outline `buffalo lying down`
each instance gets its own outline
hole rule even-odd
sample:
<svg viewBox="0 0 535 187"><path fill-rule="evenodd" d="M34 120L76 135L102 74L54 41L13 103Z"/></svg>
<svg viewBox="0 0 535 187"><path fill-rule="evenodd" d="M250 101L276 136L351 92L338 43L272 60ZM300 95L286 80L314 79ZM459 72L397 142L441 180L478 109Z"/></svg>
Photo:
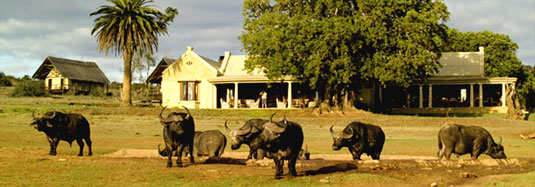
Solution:
<svg viewBox="0 0 535 187"><path fill-rule="evenodd" d="M219 157L223 154L226 144L226 137L218 130L210 130L206 131L196 131L194 137L194 147L193 151L195 156L200 156ZM168 154L166 149L160 150L159 145L158 147L160 156L167 156ZM184 150L185 155L189 154L188 148Z"/></svg>
<svg viewBox="0 0 535 187"><path fill-rule="evenodd" d="M83 140L84 140L88 147L88 156L92 156L92 142L90 138L90 129L89 122L82 115L73 113L67 114L61 112L53 111L51 112L47 112L43 115L35 116L33 111L31 116L35 119L30 125L39 131L44 132L46 135L50 145L50 150L49 155L55 155L57 154L56 150L60 140L66 141L71 145L75 139L80 148L78 156L82 156L83 154L84 143Z"/></svg>
<svg viewBox="0 0 535 187"><path fill-rule="evenodd" d="M480 154L486 154L495 159L505 159L506 157L503 146L501 144L501 137L500 139L500 143L496 144L493 139L489 132L485 129L481 127L477 126L467 126L455 124L447 124L440 129L438 133L438 148L439 146L438 158L446 157L447 160L449 160L452 153L459 155L467 154L469 153L474 160L478 158Z"/></svg>
<svg viewBox="0 0 535 187"><path fill-rule="evenodd" d="M363 152L370 156L375 160L379 160L385 140L385 134L379 126L372 125L359 122L353 122L348 124L344 130L340 132L336 133L333 130L333 126L330 127L330 131L333 138L333 150L339 150L343 147L347 147L352 155L354 160L359 160Z"/></svg>

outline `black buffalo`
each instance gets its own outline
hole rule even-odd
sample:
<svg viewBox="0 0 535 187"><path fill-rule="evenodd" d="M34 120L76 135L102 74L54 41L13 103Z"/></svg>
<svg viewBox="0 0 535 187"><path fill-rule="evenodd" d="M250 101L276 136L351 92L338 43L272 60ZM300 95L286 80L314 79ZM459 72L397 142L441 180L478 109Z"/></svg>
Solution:
<svg viewBox="0 0 535 187"><path fill-rule="evenodd" d="M382 129L378 126L373 125L369 124L365 124L360 122L353 122L348 124L344 130L337 133L333 131L333 126L330 127L330 131L333 138L333 143L332 150L339 150L343 147L347 147L352 155L354 160L360 160L360 156L364 153L370 156L375 160L379 160L385 140L385 135Z"/></svg>
<svg viewBox="0 0 535 187"><path fill-rule="evenodd" d="M49 155L55 155L57 154L56 150L60 140L67 141L72 147L72 143L75 139L80 149L78 156L82 156L83 154L84 143L83 140L84 140L88 147L88 156L92 156L92 142L90 138L90 128L89 123L86 118L79 114L71 113L66 114L61 112L55 111L51 111L41 115L35 116L33 111L32 116L34 120L30 125L39 131L44 132L46 135L50 145L50 150Z"/></svg>
<svg viewBox="0 0 535 187"><path fill-rule="evenodd" d="M226 146L227 141L225 136L218 130L210 130L206 131L196 131L194 137L194 144L193 155L199 156L220 157L223 153ZM167 156L166 149L160 150L158 145L159 153L162 156ZM190 152L186 149L183 151L186 155Z"/></svg>
<svg viewBox="0 0 535 187"><path fill-rule="evenodd" d="M284 160L288 160L288 164L289 174L292 176L297 176L295 165L302 147L304 137L302 129L299 124L286 120L286 116L282 121L276 122L272 120L273 115L272 114L270 121L264 125L264 128L258 136L257 141L252 142L251 147L257 147L261 148L267 152L267 156L274 160L276 169L275 179L280 179L283 173Z"/></svg>
<svg viewBox="0 0 535 187"><path fill-rule="evenodd" d="M185 106L184 109L188 112L186 113L171 112L166 118L162 118L162 113L165 108L164 106L160 111L159 115L160 122L163 126L163 136L166 147L165 149L168 154L168 158L167 167L172 167L172 156L174 151L178 157L176 163L178 167L182 167L182 161L181 161L183 150L188 147L190 153L193 152L194 146L194 137L195 133L194 120L189 111ZM190 157L190 162L194 164L194 157L192 154Z"/></svg>
<svg viewBox="0 0 535 187"><path fill-rule="evenodd" d="M501 144L501 137L499 145L495 143L490 133L484 128L477 126L467 126L455 124L446 124L438 131L438 148L439 146L438 158L441 159L445 156L448 161L452 153L459 155L461 155L469 153L474 160L478 158L480 154L486 154L495 159L505 159L506 157L503 146Z"/></svg>
<svg viewBox="0 0 535 187"><path fill-rule="evenodd" d="M258 159L262 159L264 151L259 149L258 147L251 147L251 143L258 141L257 138L264 128L264 124L268 123L270 120L258 119L251 119L247 121L240 129L236 130L232 130L227 126L227 122L225 122L225 127L230 136L231 142L231 149L234 150L239 149L242 144L246 144L250 147L250 151L247 159L251 159L253 158Z"/></svg>

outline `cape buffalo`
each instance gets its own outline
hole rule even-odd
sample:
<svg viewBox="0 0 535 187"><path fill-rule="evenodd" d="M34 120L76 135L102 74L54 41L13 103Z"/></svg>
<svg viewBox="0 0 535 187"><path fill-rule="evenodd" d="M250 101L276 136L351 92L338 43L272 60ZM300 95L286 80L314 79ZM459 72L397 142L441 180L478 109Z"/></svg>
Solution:
<svg viewBox="0 0 535 187"><path fill-rule="evenodd" d="M275 179L280 179L283 172L284 160L288 160L288 166L289 172L291 176L297 176L296 167L295 169L296 162L302 147L304 137L302 129L300 125L296 123L286 120L286 116L281 122L275 122L272 120L274 113L271 117L269 122L264 125L264 129L262 131L258 136L258 141L253 142L258 144L258 146L263 149L267 151L267 156L272 158L274 160L276 168Z"/></svg>
<svg viewBox="0 0 535 187"><path fill-rule="evenodd" d="M163 135L164 141L166 145L166 150L168 154L168 158L167 167L172 167L172 156L174 151L178 157L176 163L178 167L182 167L182 163L181 159L184 148L188 147L189 152L193 152L194 146L194 135L195 133L194 120L189 111L185 106L184 108L188 113L182 113L172 112L165 118L162 117L162 112L167 107L163 107L160 111L159 115L160 122L163 126ZM190 157L190 162L194 164L194 157L192 154Z"/></svg>
<svg viewBox="0 0 535 187"><path fill-rule="evenodd" d="M474 160L478 158L480 154L486 154L495 159L505 159L506 157L503 146L501 144L501 137L499 145L495 143L490 133L484 128L477 126L467 126L456 124L446 124L438 131L438 144L439 150L438 155L439 161L444 155L448 161L452 153L459 155L461 155L469 153Z"/></svg>
<svg viewBox="0 0 535 187"><path fill-rule="evenodd" d="M333 150L339 150L343 147L347 147L352 155L354 160L360 160L360 156L364 153L370 156L375 160L379 160L385 140L385 135L382 129L378 126L373 125L369 124L365 124L360 122L353 122L348 124L344 130L340 132L336 133L333 130L333 126L330 127L330 132L333 138Z"/></svg>
<svg viewBox="0 0 535 187"><path fill-rule="evenodd" d="M247 159L255 158L256 159L263 159L263 150L257 150L260 148L257 146L250 146L257 138L264 128L264 124L269 122L269 120L259 119L251 119L247 121L240 129L236 130L232 130L227 126L227 122L225 122L225 127L230 136L231 144L231 149L234 150L239 149L242 144L248 145L250 149L249 155L248 155Z"/></svg>
<svg viewBox="0 0 535 187"><path fill-rule="evenodd" d="M65 114L61 112L55 111L49 111L43 115L39 115L35 116L33 111L32 116L34 120L30 125L39 131L44 132L46 135L50 145L50 150L49 155L57 155L56 150L60 140L67 141L72 147L72 143L75 139L80 149L78 156L82 156L83 154L84 143L83 139L89 148L88 156L92 156L92 142L90 138L90 128L89 123L86 118L79 114L71 113Z"/></svg>
<svg viewBox="0 0 535 187"><path fill-rule="evenodd" d="M195 131L194 140L194 144L193 155L200 156L219 157L223 154L226 144L226 137L218 130L209 130L207 131ZM158 146L160 156L167 156L167 152L166 149L160 150L159 145ZM189 153L188 148L183 151L187 156Z"/></svg>

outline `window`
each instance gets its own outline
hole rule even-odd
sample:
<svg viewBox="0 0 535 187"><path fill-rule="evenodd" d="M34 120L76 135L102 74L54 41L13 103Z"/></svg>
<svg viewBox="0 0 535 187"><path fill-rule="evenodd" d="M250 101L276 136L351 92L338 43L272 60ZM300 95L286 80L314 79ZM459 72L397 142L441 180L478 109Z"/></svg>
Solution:
<svg viewBox="0 0 535 187"><path fill-rule="evenodd" d="M181 86L181 100L186 101L193 101L197 100L197 82L189 81L187 82L180 82Z"/></svg>

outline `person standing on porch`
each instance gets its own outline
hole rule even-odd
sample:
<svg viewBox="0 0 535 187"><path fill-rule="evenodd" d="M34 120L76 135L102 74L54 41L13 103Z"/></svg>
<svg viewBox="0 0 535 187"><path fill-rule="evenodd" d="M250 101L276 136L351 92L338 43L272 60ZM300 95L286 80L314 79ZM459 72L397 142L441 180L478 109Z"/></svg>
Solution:
<svg viewBox="0 0 535 187"><path fill-rule="evenodd" d="M267 92L265 91L261 91L262 107L260 108L267 108Z"/></svg>

